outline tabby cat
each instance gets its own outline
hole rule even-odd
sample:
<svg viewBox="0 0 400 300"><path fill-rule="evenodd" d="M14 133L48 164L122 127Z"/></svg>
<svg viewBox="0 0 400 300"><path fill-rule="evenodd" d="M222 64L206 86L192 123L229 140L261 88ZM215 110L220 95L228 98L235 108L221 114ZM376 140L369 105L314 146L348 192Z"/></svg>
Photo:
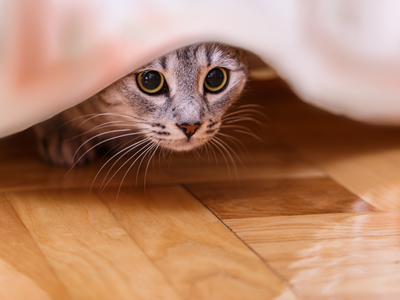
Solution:
<svg viewBox="0 0 400 300"><path fill-rule="evenodd" d="M198 147L213 139L220 128L223 116L231 105L237 100L246 83L248 70L244 51L226 45L215 43L200 43L176 50L156 59L119 80L87 100L34 127L39 143L39 152L44 159L51 164L69 166L91 162L98 154L107 150L127 154L140 156L153 155L159 147L176 151L187 151Z"/></svg>

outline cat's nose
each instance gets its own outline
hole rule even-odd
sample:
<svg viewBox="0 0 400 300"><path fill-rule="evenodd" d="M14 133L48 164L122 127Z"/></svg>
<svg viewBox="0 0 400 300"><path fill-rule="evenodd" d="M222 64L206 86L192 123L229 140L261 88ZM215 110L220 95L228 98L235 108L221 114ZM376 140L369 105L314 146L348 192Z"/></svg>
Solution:
<svg viewBox="0 0 400 300"><path fill-rule="evenodd" d="M197 123L193 125L190 125L186 123L181 123L183 124L177 124L177 125L185 134L188 138L188 139L193 135L194 135L196 131L201 125L200 123Z"/></svg>

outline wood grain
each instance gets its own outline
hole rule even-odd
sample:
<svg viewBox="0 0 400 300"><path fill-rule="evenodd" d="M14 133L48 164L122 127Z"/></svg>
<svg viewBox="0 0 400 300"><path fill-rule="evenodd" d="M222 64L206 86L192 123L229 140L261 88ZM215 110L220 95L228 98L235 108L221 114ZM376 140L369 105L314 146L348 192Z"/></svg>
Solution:
<svg viewBox="0 0 400 300"><path fill-rule="evenodd" d="M55 191L15 193L7 193L6 196L11 202L29 232L44 254L73 299L110 299L111 294L114 299L179 299L174 292L168 282L114 218L102 202L93 196L89 196L87 191L81 192L80 191Z"/></svg>
<svg viewBox="0 0 400 300"><path fill-rule="evenodd" d="M0 279L0 299L11 299L15 300L24 299L58 299L62 300L71 299L67 291L54 272L51 266L21 221L13 208L5 197L3 193L0 193Z"/></svg>
<svg viewBox="0 0 400 300"><path fill-rule="evenodd" d="M193 192L196 197L222 219L235 219L273 216L323 214L328 213L358 212L375 211L376 209L328 178L308 178L304 179L295 179L255 180L236 183L222 182L216 182L196 184L187 184L188 188Z"/></svg>
<svg viewBox="0 0 400 300"><path fill-rule="evenodd" d="M374 213L347 213L327 214L308 216L309 215L285 217L273 217L240 219L227 219L223 221L240 237L247 243L251 244L259 242L274 241L304 240L309 239L340 238L348 237L367 236L400 235L400 213L384 213L376 212Z"/></svg>
<svg viewBox="0 0 400 300"><path fill-rule="evenodd" d="M380 299L385 299L394 300L399 299L400 295L400 264L367 264L365 265L337 266L325 266L320 268L316 268L289 270L282 273L299 291L306 299L346 299L344 300L363 299L371 300Z"/></svg>
<svg viewBox="0 0 400 300"><path fill-rule="evenodd" d="M181 187L177 186L170 187L148 188L145 195L143 191L138 190L134 193L124 190L116 201L115 194L105 192L100 196L129 234L135 239L146 254L169 279L184 299L271 299L280 296L284 299L293 299L297 298L285 284L246 246L210 212Z"/></svg>
<svg viewBox="0 0 400 300"><path fill-rule="evenodd" d="M344 238L311 240L289 241L276 242L252 243L251 247L265 259L274 268L280 271L307 268L323 268L326 266L342 266L368 264L380 264L384 265L400 263L400 235L392 236L375 236Z"/></svg>

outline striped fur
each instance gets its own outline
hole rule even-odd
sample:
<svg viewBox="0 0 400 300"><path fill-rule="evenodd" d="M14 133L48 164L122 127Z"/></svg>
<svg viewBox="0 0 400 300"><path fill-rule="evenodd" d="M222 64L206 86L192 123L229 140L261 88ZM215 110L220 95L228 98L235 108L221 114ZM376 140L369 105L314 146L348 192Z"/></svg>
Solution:
<svg viewBox="0 0 400 300"><path fill-rule="evenodd" d="M70 166L91 161L100 153L111 149L115 151L128 151L132 155L141 151L151 153L160 147L176 151L186 151L199 147L212 139L220 128L223 115L235 100L237 100L244 87L247 77L247 67L244 51L232 47L215 43L202 43L189 46L172 52L151 62L119 80L89 99L74 107L63 112L49 120L35 126L35 131L38 137L39 152L46 161L52 164ZM155 95L148 95L139 90L136 79L137 74L145 70L157 70L163 74L167 84L165 92ZM204 88L205 75L215 67L225 68L229 73L229 80L227 86L222 92L215 94L206 92ZM176 124L201 124L194 135L188 138Z"/></svg>

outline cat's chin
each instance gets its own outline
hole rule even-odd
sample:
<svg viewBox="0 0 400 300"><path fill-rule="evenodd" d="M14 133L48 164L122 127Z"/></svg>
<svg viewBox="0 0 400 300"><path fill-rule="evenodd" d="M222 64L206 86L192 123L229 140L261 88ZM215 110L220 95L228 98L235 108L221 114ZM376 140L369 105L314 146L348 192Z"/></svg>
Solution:
<svg viewBox="0 0 400 300"><path fill-rule="evenodd" d="M195 139L197 140L193 140L187 141L188 140L177 141L170 143L163 143L162 146L164 148L179 152L187 152L199 147L205 144L208 140L201 140Z"/></svg>

